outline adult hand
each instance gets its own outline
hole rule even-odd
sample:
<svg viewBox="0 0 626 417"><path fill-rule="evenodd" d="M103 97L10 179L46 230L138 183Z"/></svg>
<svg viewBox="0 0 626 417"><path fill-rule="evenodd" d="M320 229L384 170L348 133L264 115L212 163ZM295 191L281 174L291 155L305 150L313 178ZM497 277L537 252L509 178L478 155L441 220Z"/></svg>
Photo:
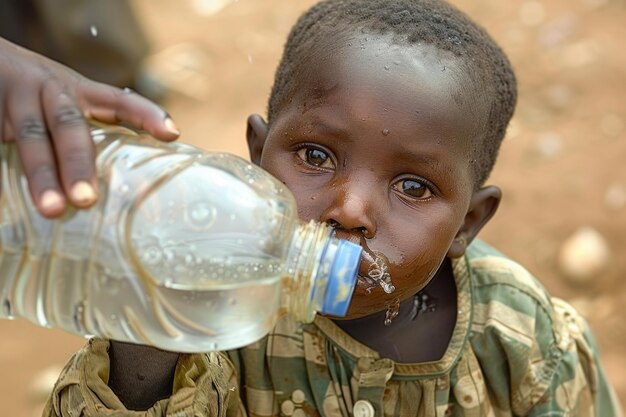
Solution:
<svg viewBox="0 0 626 417"><path fill-rule="evenodd" d="M69 68L0 38L0 140L15 142L29 186L32 198L41 214L47 217L55 217L63 213L69 203L78 208L90 207L97 200L97 185L95 165L95 150L86 119L91 119L113 124L123 122L146 131L158 139L169 141L177 138L179 133L170 117L156 104L131 91L117 88L87 79Z"/></svg>

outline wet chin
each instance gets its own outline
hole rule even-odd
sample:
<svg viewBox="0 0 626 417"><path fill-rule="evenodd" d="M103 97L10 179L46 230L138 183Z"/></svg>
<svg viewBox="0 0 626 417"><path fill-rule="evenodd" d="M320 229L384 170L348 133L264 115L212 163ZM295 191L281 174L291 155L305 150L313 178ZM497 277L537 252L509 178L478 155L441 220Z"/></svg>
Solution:
<svg viewBox="0 0 626 417"><path fill-rule="evenodd" d="M388 306L393 300L393 298L387 301L379 301L375 304L361 299L357 295L353 300L350 305L346 316L342 316L322 315L334 320L349 320L361 318L375 314L382 313L386 310ZM376 295L372 294L367 297L376 297ZM378 300L382 300L379 297Z"/></svg>

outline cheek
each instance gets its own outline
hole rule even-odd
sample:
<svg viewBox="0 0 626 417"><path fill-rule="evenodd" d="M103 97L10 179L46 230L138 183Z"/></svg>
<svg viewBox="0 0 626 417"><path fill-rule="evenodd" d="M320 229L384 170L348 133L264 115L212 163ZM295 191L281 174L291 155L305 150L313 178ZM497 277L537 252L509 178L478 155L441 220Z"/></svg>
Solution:
<svg viewBox="0 0 626 417"><path fill-rule="evenodd" d="M319 220L328 204L328 193L324 191L324 182L323 178L312 176L303 175L295 169L292 153L280 153L280 155L270 151L264 153L261 162L261 167L285 184L285 185L292 193L296 201L299 217L303 220Z"/></svg>
<svg viewBox="0 0 626 417"><path fill-rule="evenodd" d="M443 214L447 211L443 211L438 214L430 213L424 216L416 216L413 221L386 222L379 231L384 233L378 236L377 242L372 242L373 249L381 251L388 257L392 271L398 278L414 287L421 286L431 278L444 260L457 229L456 223L452 222ZM383 230L393 230L394 233L385 234Z"/></svg>
<svg viewBox="0 0 626 417"><path fill-rule="evenodd" d="M326 193L321 189L299 184L292 184L291 186L287 185L294 195L297 205L299 217L304 220L315 220L319 221L328 205L328 193Z"/></svg>

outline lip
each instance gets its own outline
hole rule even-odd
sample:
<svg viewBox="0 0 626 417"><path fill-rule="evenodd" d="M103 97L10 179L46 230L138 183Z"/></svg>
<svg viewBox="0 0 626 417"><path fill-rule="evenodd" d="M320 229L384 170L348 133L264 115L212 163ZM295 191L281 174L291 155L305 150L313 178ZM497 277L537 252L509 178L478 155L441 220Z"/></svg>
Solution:
<svg viewBox="0 0 626 417"><path fill-rule="evenodd" d="M375 254L368 246L364 236L355 234L342 229L334 229L334 235L338 238L358 245L362 247L361 260L357 276L357 284L354 292L368 295L372 293L376 288L380 288L384 293L389 294L393 293L395 289L392 282L388 282L388 288L380 282L373 283L371 278L372 267L377 268L376 263L382 258L386 259L385 254ZM388 265L388 261L382 261Z"/></svg>
<svg viewBox="0 0 626 417"><path fill-rule="evenodd" d="M372 255L372 250L368 246L364 237L349 232L342 229L333 229L334 236L339 239L347 241L351 243L359 245L363 249L361 255L361 262L359 268L358 275L359 279L364 280L368 273L370 266L376 261Z"/></svg>

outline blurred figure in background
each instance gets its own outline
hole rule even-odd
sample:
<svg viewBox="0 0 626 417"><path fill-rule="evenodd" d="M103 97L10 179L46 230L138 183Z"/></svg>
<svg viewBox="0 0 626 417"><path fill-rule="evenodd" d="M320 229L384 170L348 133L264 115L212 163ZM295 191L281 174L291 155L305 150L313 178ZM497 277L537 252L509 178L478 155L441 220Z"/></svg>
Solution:
<svg viewBox="0 0 626 417"><path fill-rule="evenodd" d="M6 39L51 58L68 66L92 79L121 87L129 87L156 98L141 86L141 66L149 51L148 42L136 18L131 4L126 0L4 0L0 2L0 36Z"/></svg>

